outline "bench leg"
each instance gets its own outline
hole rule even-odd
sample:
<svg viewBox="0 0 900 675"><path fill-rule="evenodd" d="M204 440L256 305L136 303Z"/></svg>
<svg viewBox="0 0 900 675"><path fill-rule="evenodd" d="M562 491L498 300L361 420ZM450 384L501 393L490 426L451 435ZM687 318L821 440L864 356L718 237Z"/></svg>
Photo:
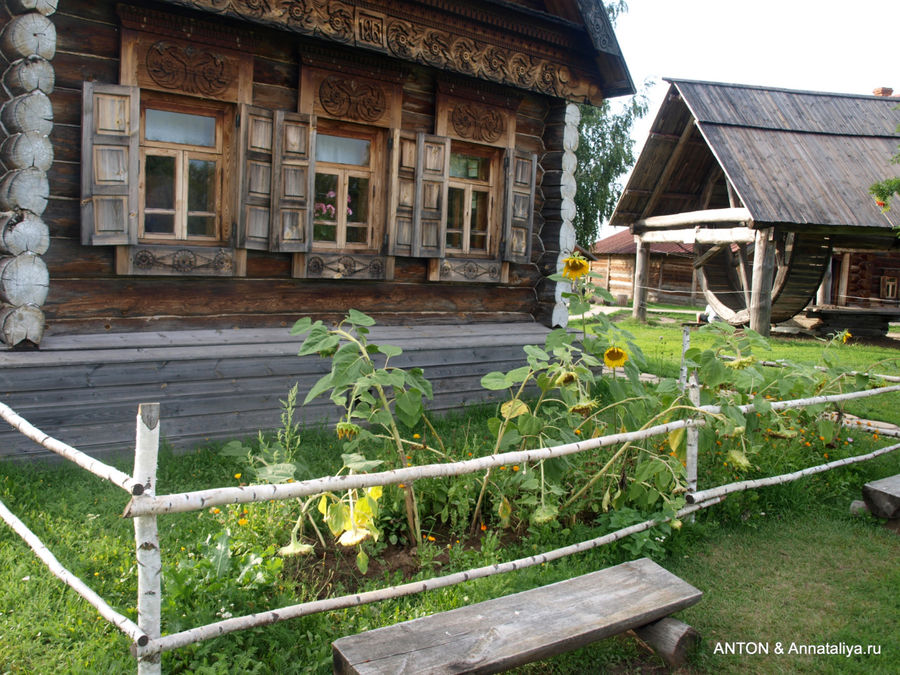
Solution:
<svg viewBox="0 0 900 675"><path fill-rule="evenodd" d="M660 655L669 667L675 668L684 664L688 652L699 640L699 633L689 625L671 617L667 617L634 630L634 634Z"/></svg>

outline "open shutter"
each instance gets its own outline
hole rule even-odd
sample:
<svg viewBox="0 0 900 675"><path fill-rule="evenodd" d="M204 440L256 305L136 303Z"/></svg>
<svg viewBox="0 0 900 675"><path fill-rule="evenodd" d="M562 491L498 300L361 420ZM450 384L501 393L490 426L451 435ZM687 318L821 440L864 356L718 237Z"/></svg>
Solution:
<svg viewBox="0 0 900 675"><path fill-rule="evenodd" d="M272 185L272 168L274 137L274 115L272 111L247 105L242 105L240 115L240 147L238 161L240 176L240 193L238 246L246 249L268 250L271 217Z"/></svg>
<svg viewBox="0 0 900 675"><path fill-rule="evenodd" d="M82 141L82 243L86 245L124 245L137 243L140 113L138 88L134 87L85 82L83 90Z"/></svg>
<svg viewBox="0 0 900 675"><path fill-rule="evenodd" d="M286 252L302 252L308 250L311 234L310 196L314 194L314 157L315 129L308 115L278 111L275 114L275 132L272 165L273 177L271 200L271 226L269 238L270 250Z"/></svg>
<svg viewBox="0 0 900 675"><path fill-rule="evenodd" d="M421 132L417 136L416 159L416 174L414 220L413 257L422 257L438 258L443 256L445 247L450 158L450 138L428 135Z"/></svg>
<svg viewBox="0 0 900 675"><path fill-rule="evenodd" d="M395 130L391 142L391 149L390 212L393 222L390 228L390 244L388 250L390 256L412 256L413 245L416 191L416 171L417 141L415 133Z"/></svg>
<svg viewBox="0 0 900 675"><path fill-rule="evenodd" d="M537 159L536 154L517 151L512 151L508 154L504 219L504 235L503 260L518 263L530 263Z"/></svg>

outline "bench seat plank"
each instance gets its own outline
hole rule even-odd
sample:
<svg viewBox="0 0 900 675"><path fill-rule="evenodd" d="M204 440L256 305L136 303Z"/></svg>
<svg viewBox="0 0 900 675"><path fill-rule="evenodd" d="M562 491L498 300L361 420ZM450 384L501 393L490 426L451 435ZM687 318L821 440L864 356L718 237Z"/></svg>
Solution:
<svg viewBox="0 0 900 675"><path fill-rule="evenodd" d="M380 674L423 673L494 673L581 647L595 641L647 624L698 602L703 593L648 559L644 558L546 586L338 639L333 643L334 673Z"/></svg>
<svg viewBox="0 0 900 675"><path fill-rule="evenodd" d="M900 518L900 474L867 483L863 487L863 498L871 513L879 517L890 519Z"/></svg>

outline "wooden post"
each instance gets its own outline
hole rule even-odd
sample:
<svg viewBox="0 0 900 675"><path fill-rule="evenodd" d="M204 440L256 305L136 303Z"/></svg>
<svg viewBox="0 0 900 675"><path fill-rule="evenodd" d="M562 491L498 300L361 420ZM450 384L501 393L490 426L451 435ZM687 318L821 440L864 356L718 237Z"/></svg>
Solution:
<svg viewBox="0 0 900 675"><path fill-rule="evenodd" d="M773 275L775 264L775 248L772 239L774 232L772 228L757 230L752 275L752 281L750 311L750 328L764 336L770 335Z"/></svg>
<svg viewBox="0 0 900 675"><path fill-rule="evenodd" d="M642 322L646 321L647 288L649 273L649 244L645 243L640 236L635 235L636 249L636 256L635 271L633 285L633 306L632 317Z"/></svg>
<svg viewBox="0 0 900 675"><path fill-rule="evenodd" d="M698 642L700 637L698 632L689 625L671 617L667 617L634 630L639 639L652 648L654 652L661 656L670 668L677 668L684 664L688 653Z"/></svg>
<svg viewBox="0 0 900 675"><path fill-rule="evenodd" d="M161 563L157 522L157 516L153 515L135 517L134 522L138 575L137 624L150 640L157 640L161 635ZM138 407L134 472L134 480L144 486L143 494L151 498L155 495L159 438L160 403L144 403ZM161 671L160 652L153 652L138 658L138 675L159 675Z"/></svg>
<svg viewBox="0 0 900 675"><path fill-rule="evenodd" d="M851 258L851 254L848 252L842 255L841 264L841 269L838 290L838 295L836 304L839 306L847 306L847 299L849 283L849 277Z"/></svg>
<svg viewBox="0 0 900 675"><path fill-rule="evenodd" d="M686 429L686 476L689 494L695 492L697 488L698 476L699 434L699 428L691 426ZM694 406L700 406L700 390L696 372L692 370L688 382L688 395L689 399Z"/></svg>
<svg viewBox="0 0 900 675"><path fill-rule="evenodd" d="M830 259L824 273L822 281L817 291L816 304L819 305L829 305L832 301L832 264Z"/></svg>

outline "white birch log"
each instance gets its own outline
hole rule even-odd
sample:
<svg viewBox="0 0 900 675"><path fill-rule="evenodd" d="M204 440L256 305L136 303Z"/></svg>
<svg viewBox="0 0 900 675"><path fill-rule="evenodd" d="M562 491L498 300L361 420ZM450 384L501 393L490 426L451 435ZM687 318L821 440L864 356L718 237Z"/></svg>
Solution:
<svg viewBox="0 0 900 675"><path fill-rule="evenodd" d="M46 16L35 12L29 12L15 17L7 23L0 35L0 48L7 61L11 62L28 56L37 55L49 61L55 56L57 39L55 26Z"/></svg>
<svg viewBox="0 0 900 675"><path fill-rule="evenodd" d="M30 253L25 253L12 257L0 258L0 299L13 306L32 305L40 307L45 301L49 286L49 275L45 264L40 257Z"/></svg>
<svg viewBox="0 0 900 675"><path fill-rule="evenodd" d="M48 226L40 217L26 211L21 213L5 212L0 213L0 252L15 255L28 252L38 255L42 255L48 250L50 241Z"/></svg>
<svg viewBox="0 0 900 675"><path fill-rule="evenodd" d="M58 5L58 0L8 0L7 3L9 9L12 14L25 14L23 13L34 11L46 16L53 14L56 10Z"/></svg>
<svg viewBox="0 0 900 675"><path fill-rule="evenodd" d="M138 597L137 602L138 626L151 641L161 636L161 577L162 569L156 515L134 518L135 541L138 573ZM144 403L139 406L136 424L136 444L133 480L143 486L143 493L151 496L155 494L160 428L160 403ZM160 654L150 652L139 657L138 670L139 675L158 675L161 671Z"/></svg>
<svg viewBox="0 0 900 675"><path fill-rule="evenodd" d="M894 444L866 454L833 461L794 472L771 477L736 482L702 491L686 494L687 503L701 503L708 500L751 489L781 484L840 467L873 459L877 457L894 451L900 448L900 444Z"/></svg>
<svg viewBox="0 0 900 675"><path fill-rule="evenodd" d="M149 498L142 495L133 498L124 512L125 517L155 514L188 512L226 504L246 503L279 499L294 499L330 491L335 492L400 483L409 483L417 479L453 476L479 472L500 466L539 461L666 434L677 429L706 425L706 419L683 419L656 425L638 431L624 432L553 447L504 453L457 462L423 465L375 473L323 477L295 483L254 485L211 489ZM900 391L900 384L858 392L772 402L771 407L776 410L849 400ZM721 413L721 406L699 406L700 411L716 414ZM756 410L752 403L738 408L745 414Z"/></svg>
<svg viewBox="0 0 900 675"><path fill-rule="evenodd" d="M12 96L16 96L38 90L48 95L52 93L55 86L55 71L51 63L44 58L36 55L32 55L14 62L8 67L3 76L3 83Z"/></svg>
<svg viewBox="0 0 900 675"><path fill-rule="evenodd" d="M34 345L39 344L43 336L45 321L44 314L40 308L32 305L24 305L17 307L6 307L0 311L0 338L8 347L16 347L17 345L30 343Z"/></svg>
<svg viewBox="0 0 900 675"><path fill-rule="evenodd" d="M0 209L7 211L15 211L22 210L29 211L39 216L45 211L49 198L49 183L46 172L32 168L9 171L0 179Z"/></svg>
<svg viewBox="0 0 900 675"><path fill-rule="evenodd" d="M540 554L503 563L499 563L422 581L416 581L388 588L303 603L256 614L228 619L163 637L137 649L137 654L167 651L239 630L267 625L280 621L322 612L348 608L450 586L469 581L523 569L603 546L669 521L672 517L658 520L649 520L588 540ZM714 505L722 500L713 500L709 502L685 507L676 513L674 517L680 519L701 509Z"/></svg>
<svg viewBox="0 0 900 675"><path fill-rule="evenodd" d="M15 429L36 443L70 461L91 473L106 480L132 494L140 494L143 490L143 486L127 474L92 457L48 435L20 416L7 405L0 403L0 417Z"/></svg>
<svg viewBox="0 0 900 675"><path fill-rule="evenodd" d="M129 637L138 645L147 644L149 640L134 622L117 612L111 607L94 591L62 565L53 554L30 529L0 501L0 516L29 546L41 561L46 565L50 572L74 590L89 603L96 608L102 617L118 628Z"/></svg>
<svg viewBox="0 0 900 675"><path fill-rule="evenodd" d="M53 162L54 156L52 145L48 135L37 131L31 131L13 134L7 137L0 146L0 159L8 170L34 168L45 172L49 170Z"/></svg>
<svg viewBox="0 0 900 675"><path fill-rule="evenodd" d="M36 90L31 92L14 97L5 103L0 111L0 118L8 133L12 134L32 131L47 135L51 133L53 126L53 115L52 104L48 96L42 91Z"/></svg>

